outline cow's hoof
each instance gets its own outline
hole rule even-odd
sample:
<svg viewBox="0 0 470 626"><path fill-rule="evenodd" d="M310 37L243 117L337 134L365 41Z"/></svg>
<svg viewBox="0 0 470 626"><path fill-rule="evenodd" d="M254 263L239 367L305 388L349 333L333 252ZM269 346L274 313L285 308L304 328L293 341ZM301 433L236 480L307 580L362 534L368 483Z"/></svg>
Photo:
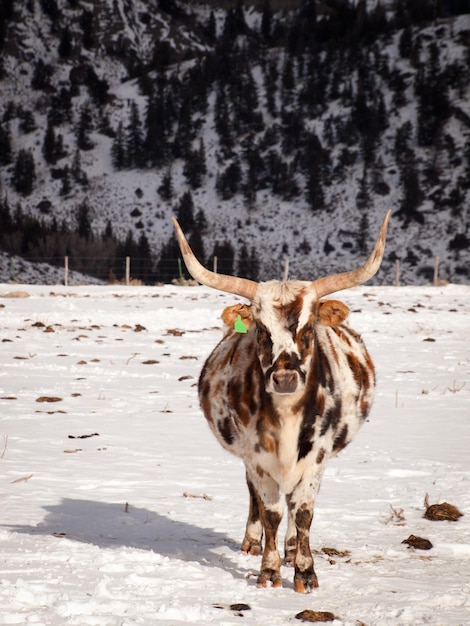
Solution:
<svg viewBox="0 0 470 626"><path fill-rule="evenodd" d="M319 586L317 577L315 572L310 571L302 573L297 571L294 577L294 588L295 592L300 593L306 594L311 592L315 588Z"/></svg>
<svg viewBox="0 0 470 626"><path fill-rule="evenodd" d="M244 540L244 541L241 547L242 552L248 555L259 556L262 551L262 547L261 542L254 540Z"/></svg>
<svg viewBox="0 0 470 626"><path fill-rule="evenodd" d="M257 580L257 587L263 588L267 587L268 582L271 582L272 587L276 588L278 587L282 587L282 578L280 572L276 570L272 570L266 569L268 570L262 570Z"/></svg>

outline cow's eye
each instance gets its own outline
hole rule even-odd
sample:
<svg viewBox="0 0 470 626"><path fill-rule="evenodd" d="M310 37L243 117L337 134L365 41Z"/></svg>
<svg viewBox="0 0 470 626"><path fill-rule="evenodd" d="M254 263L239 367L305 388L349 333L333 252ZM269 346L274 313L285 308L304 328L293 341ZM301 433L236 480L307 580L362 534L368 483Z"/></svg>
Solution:
<svg viewBox="0 0 470 626"><path fill-rule="evenodd" d="M271 338L267 330L264 326L258 324L257 329L257 336L258 342L260 346L270 347L272 344Z"/></svg>

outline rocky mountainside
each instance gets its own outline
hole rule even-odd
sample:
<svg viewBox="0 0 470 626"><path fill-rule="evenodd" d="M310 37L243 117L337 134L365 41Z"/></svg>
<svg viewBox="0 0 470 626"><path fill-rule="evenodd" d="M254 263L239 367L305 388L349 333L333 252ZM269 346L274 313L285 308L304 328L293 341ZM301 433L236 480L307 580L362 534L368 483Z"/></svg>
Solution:
<svg viewBox="0 0 470 626"><path fill-rule="evenodd" d="M261 279L282 278L287 260L291 277L308 278L353 267L365 259L387 208L394 209L385 261L376 281L391 283L399 260L403 284L425 283L433 278L435 257L440 257L440 278L454 282L470 281L470 15L467 2L414 0L389 3L339 0L304 1L298 9L274 11L268 1L260 8L238 2L233 8L179 0L1 0L0 19L0 249L5 254L60 264L67 254L72 269L101 277L122 276L124 256L134 258L133 275L146 281L169 280L179 272L170 216L176 213L199 256L210 266L217 255L219 271Z"/></svg>

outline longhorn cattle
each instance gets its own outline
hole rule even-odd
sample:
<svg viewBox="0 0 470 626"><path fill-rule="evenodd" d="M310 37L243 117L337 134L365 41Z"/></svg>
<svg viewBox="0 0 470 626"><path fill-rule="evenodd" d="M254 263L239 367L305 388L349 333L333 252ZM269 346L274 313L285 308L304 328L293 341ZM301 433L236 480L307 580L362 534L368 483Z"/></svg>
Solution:
<svg viewBox="0 0 470 626"><path fill-rule="evenodd" d="M241 549L246 553L260 555L264 533L264 549L257 584L261 587L282 585L280 570L281 560L277 546L277 534L283 511L282 492L287 502L288 520L285 542L285 563L294 566L294 590L305 594L318 586L310 545L310 532L316 496L327 460L345 447L353 438L366 419L372 403L375 385L374 365L359 334L345 324L349 309L337 300L321 300L325 296L366 282L378 271L383 257L389 215L388 211L371 255L363 266L355 270L317 279L312 282L295 280L259 282L214 273L202 266L193 254L177 221L173 218L180 248L189 273L202 284L247 298L250 304L237 304L225 309L222 316L226 326L226 332L203 366L199 381L200 404L211 430L222 446L244 461L249 495L249 513Z"/></svg>

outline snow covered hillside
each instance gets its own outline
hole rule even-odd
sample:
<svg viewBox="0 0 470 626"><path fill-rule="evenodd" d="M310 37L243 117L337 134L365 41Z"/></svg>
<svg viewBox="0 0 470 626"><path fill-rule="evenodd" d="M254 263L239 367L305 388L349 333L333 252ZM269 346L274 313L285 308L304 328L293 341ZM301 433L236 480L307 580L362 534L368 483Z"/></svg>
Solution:
<svg viewBox="0 0 470 626"><path fill-rule="evenodd" d="M339 296L351 309L351 325L362 334L378 368L378 390L371 416L354 442L328 465L315 511L311 537L320 587L307 597L293 592L291 569L283 568L283 589L255 588L260 559L239 554L248 504L242 463L221 449L209 431L198 405L196 381L204 360L221 335L220 311L235 298L203 287L51 287L0 284L0 341L3 349L0 370L0 623L54 626L145 626L154 625L282 626L299 623L294 616L307 609L333 613L337 626L466 626L470 621L470 345L469 341L470 287L360 287ZM448 502L464 514L456 521L431 521L423 518L426 493L430 504ZM429 540L433 547L425 552L402 543L413 535Z"/></svg>
<svg viewBox="0 0 470 626"><path fill-rule="evenodd" d="M148 283L172 278L178 270L161 268L161 260L174 261L170 216L176 213L197 240L201 255L209 264L215 255L237 273L257 272L260 279L281 276L288 257L292 276L305 278L350 268L365 253L366 243L389 207L395 216L383 269L383 282L392 283L395 260L401 260L404 284L425 284L432 279L434 258L440 257L442 279L468 284L470 261L469 205L470 195L470 16L463 3L445 1L375 2L307 2L297 11L257 11L250 7L229 10L181 0L104 0L98 3L58 0L7 1L0 13L0 249L36 261L52 261L69 254L72 269L92 274L99 256L106 271L125 255L147 257L154 267L141 278ZM256 268L243 262L248 253L256 257Z"/></svg>

